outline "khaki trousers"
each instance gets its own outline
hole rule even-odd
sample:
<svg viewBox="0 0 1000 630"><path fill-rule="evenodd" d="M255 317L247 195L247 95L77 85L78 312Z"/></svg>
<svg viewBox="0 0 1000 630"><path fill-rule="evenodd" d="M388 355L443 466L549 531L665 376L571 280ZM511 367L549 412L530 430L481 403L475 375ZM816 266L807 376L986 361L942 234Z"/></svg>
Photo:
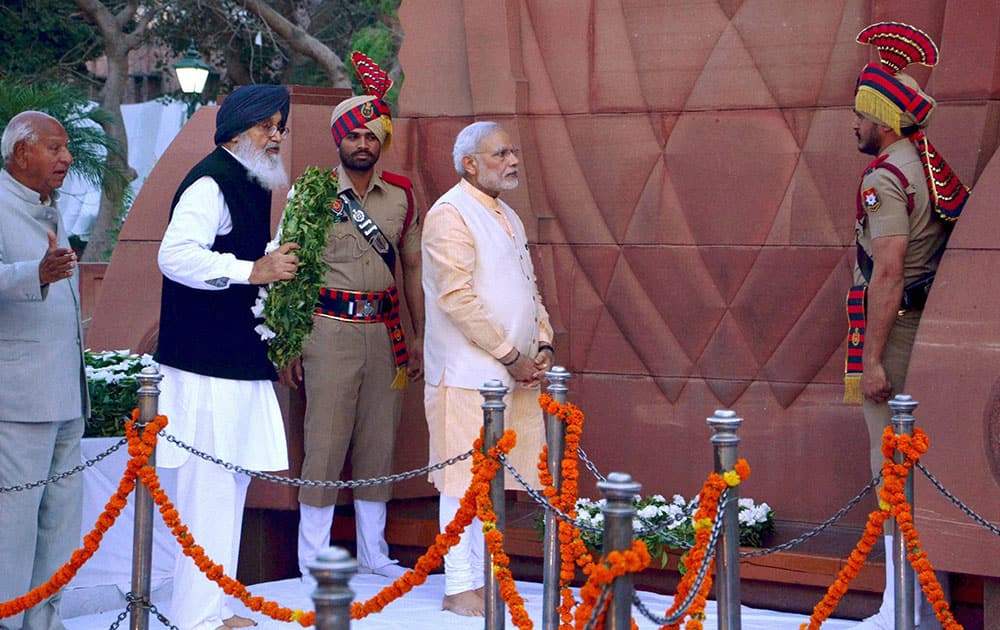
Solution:
<svg viewBox="0 0 1000 630"><path fill-rule="evenodd" d="M922 311L909 311L898 318L889 335L883 357L883 364L892 387L892 396L905 393L906 376L914 342ZM887 403L875 404L866 399L862 402L863 411L869 434L870 458L871 473L873 477L879 474L884 458L881 451L883 429L891 423L892 412Z"/></svg>
<svg viewBox="0 0 1000 630"><path fill-rule="evenodd" d="M396 370L388 330L383 323L354 323L316 316L313 331L305 340L302 354L307 404L304 427L304 457L302 478L318 480L340 480L349 445L351 450L352 479L363 479L386 476L392 472L395 441L401 411L402 391L390 389ZM298 502L317 507L335 505L338 489L301 488ZM391 483L354 489L354 499L386 502L392 497Z"/></svg>

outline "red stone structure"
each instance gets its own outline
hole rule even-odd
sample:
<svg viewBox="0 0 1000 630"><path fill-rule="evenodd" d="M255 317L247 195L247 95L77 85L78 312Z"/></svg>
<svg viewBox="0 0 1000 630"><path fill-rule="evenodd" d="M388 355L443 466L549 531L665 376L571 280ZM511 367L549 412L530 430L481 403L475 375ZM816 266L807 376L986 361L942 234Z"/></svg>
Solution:
<svg viewBox="0 0 1000 630"><path fill-rule="evenodd" d="M992 523L1000 523L1000 229L992 207L1000 192L1000 5L991 0L734 0L639 3L626 0L440 0L432 6L404 1L399 12L406 38L399 58L406 73L389 164L412 177L423 209L456 181L449 154L456 131L477 118L503 123L523 149L523 185L507 197L526 224L546 302L557 331L558 362L572 371L571 397L589 416L583 446L603 471L626 470L650 492L693 494L712 464L706 419L717 408L732 408L743 418L741 451L755 470L742 493L770 503L781 520L819 523L852 498L868 481L867 436L859 408L841 403L845 324L844 295L850 283L855 193L866 158L858 153L851 127L854 81L872 52L853 40L862 27L879 20L905 21L929 32L942 51L937 69L910 68L940 106L927 134L974 192L948 248L918 336L907 392L921 403L915 414L933 441L925 463L954 493ZM148 348L155 330L160 287L154 254L177 181L208 148L214 112L206 107L195 114L142 189L105 279L88 343L94 347ZM917 523L932 559L939 568L982 576L1000 577L1000 539L974 525L923 480L917 486ZM326 131L334 97L319 90L294 89L288 157L294 175L311 163L332 164L335 157ZM424 465L426 439L418 388L410 388L398 470ZM400 488L403 497L430 493L429 485L417 480ZM291 508L290 494L262 501ZM866 514L858 509L846 522L859 527Z"/></svg>

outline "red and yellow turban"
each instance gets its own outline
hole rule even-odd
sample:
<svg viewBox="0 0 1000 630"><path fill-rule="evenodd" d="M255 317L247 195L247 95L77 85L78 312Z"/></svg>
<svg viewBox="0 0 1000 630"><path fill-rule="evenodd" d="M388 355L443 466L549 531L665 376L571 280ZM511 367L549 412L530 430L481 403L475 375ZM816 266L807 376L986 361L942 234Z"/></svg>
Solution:
<svg viewBox="0 0 1000 630"><path fill-rule="evenodd" d="M934 208L942 220L953 221L957 219L969 195L969 191L960 181L952 169L936 151L923 132L936 108L936 102L922 90L914 79L901 71L913 62L932 67L938 63L938 48L931 38L921 30L906 24L894 22L880 22L863 29L856 38L859 43L872 45L877 48L880 60L865 66L858 77L855 95L855 111L878 124L890 127L897 135L906 135L915 145L921 157Z"/></svg>
<svg viewBox="0 0 1000 630"><path fill-rule="evenodd" d="M352 60L365 91L364 95L352 97L340 103L334 108L331 118L331 130L335 143L339 146L346 135L355 129L365 127L374 133L379 140L383 149L388 149L392 136L392 125L390 108L383 98L391 87L393 82L381 68L361 52L353 51Z"/></svg>

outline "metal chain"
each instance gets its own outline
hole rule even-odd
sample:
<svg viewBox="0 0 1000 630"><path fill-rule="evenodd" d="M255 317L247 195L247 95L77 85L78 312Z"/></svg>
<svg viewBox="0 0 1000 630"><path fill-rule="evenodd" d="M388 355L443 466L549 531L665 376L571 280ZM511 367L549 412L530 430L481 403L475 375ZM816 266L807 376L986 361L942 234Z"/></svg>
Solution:
<svg viewBox="0 0 1000 630"><path fill-rule="evenodd" d="M168 618L161 613L150 601L144 598L140 598L130 591L125 594L125 598L128 603L125 609L110 626L108 630L117 630L120 624L128 617L130 612L138 606L146 608L155 616L158 621L170 630L178 630L178 628L171 623Z"/></svg>
<svg viewBox="0 0 1000 630"><path fill-rule="evenodd" d="M545 508L550 511L559 519L572 525L578 529L589 533L600 534L603 532L602 528L596 527L573 518L563 512L551 503L549 499L528 484L527 480L510 464L506 456L501 453L498 458L503 467L517 480L530 497Z"/></svg>
<svg viewBox="0 0 1000 630"><path fill-rule="evenodd" d="M602 528L574 519L552 504L548 498L530 486L526 479L511 465L505 455L499 454L499 460L504 467L533 499L547 510L551 510L557 518L572 525L581 531L593 534L603 534ZM651 532L656 532L665 539L672 546L682 549L688 549L693 546L690 542L678 539L671 535L659 530L651 529L641 529L638 533L643 534Z"/></svg>
<svg viewBox="0 0 1000 630"><path fill-rule="evenodd" d="M705 559L700 566L694 582L689 593L678 609L669 617L659 617L647 609L636 594L633 594L633 604L651 621L659 625L673 625L682 621L701 588L709 567L710 561L715 554L717 540L722 528L723 515L730 501L728 497L729 491L727 487L722 493L719 500L719 507L707 546Z"/></svg>
<svg viewBox="0 0 1000 630"><path fill-rule="evenodd" d="M1000 536L1000 529L968 507L944 487L939 480L932 475L920 461L916 461L916 465L937 489L950 501L964 513L972 519L996 535Z"/></svg>
<svg viewBox="0 0 1000 630"><path fill-rule="evenodd" d="M860 503L862 499L876 487L881 480L881 473L875 477L863 488L861 492L831 517L811 530L791 540L773 547L751 551L739 552L740 559L761 557L789 549L794 547L814 537L832 525Z"/></svg>
<svg viewBox="0 0 1000 630"><path fill-rule="evenodd" d="M6 487L0 487L0 494L24 491L56 482L81 472L87 468L95 465L119 449L128 442L123 438L103 452L70 470L54 475L50 478L25 484Z"/></svg>
<svg viewBox="0 0 1000 630"><path fill-rule="evenodd" d="M591 612L590 617L584 627L584 630L595 630L597 622L600 616L601 611L604 609L611 594L611 589L612 583L614 582L602 585L601 591Z"/></svg>
<svg viewBox="0 0 1000 630"><path fill-rule="evenodd" d="M219 465L227 470L274 483L292 486L316 488L335 488L342 489L363 487L393 483L424 475L457 463L471 457L473 453L472 449L464 453L441 462L420 469L373 478L347 481L321 481L287 477L259 471L249 470L238 465L227 462L208 454L188 445L175 437L161 430L159 435L171 443L206 461Z"/></svg>
<svg viewBox="0 0 1000 630"><path fill-rule="evenodd" d="M578 447L577 451L580 459L591 472L598 481L607 481L606 477L601 473L582 447Z"/></svg>

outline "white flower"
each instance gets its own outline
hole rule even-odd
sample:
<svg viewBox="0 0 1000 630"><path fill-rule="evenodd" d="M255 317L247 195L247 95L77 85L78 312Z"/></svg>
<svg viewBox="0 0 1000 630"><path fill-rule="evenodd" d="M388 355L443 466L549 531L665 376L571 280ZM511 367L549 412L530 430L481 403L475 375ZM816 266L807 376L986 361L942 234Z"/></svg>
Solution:
<svg viewBox="0 0 1000 630"><path fill-rule="evenodd" d="M260 324L255 327L254 331L258 333L263 341L267 341L272 338L276 337L276 335L273 330L272 330L264 324Z"/></svg>
<svg viewBox="0 0 1000 630"><path fill-rule="evenodd" d="M268 292L264 286L260 286L258 293L258 296L254 304L251 308L251 310L255 318L262 318L264 315L265 301L268 295Z"/></svg>

